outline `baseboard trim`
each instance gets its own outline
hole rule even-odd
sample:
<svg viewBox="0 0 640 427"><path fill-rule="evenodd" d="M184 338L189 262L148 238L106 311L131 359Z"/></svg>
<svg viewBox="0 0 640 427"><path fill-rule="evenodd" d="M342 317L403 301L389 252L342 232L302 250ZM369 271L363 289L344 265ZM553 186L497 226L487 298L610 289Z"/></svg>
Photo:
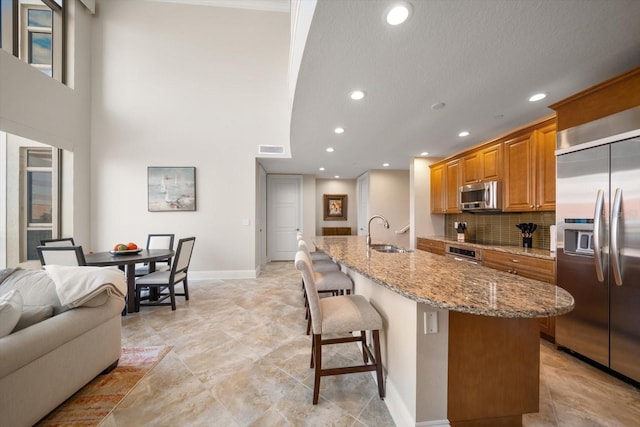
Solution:
<svg viewBox="0 0 640 427"><path fill-rule="evenodd" d="M416 425L414 416L410 412L402 400L392 381L388 376L385 379L385 397L384 401L396 426L412 426Z"/></svg>
<svg viewBox="0 0 640 427"><path fill-rule="evenodd" d="M446 419L444 420L437 420L421 422L415 424L416 427L450 427L450 422Z"/></svg>

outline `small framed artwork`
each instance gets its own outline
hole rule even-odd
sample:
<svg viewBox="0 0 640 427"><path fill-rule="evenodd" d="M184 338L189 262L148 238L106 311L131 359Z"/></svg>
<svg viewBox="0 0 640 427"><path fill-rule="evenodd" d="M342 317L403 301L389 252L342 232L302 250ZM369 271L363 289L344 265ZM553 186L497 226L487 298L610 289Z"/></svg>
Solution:
<svg viewBox="0 0 640 427"><path fill-rule="evenodd" d="M324 216L324 221L336 220L340 220L347 221L347 195L332 195L326 194L323 196Z"/></svg>
<svg viewBox="0 0 640 427"><path fill-rule="evenodd" d="M177 211L196 211L196 186L195 167L148 167L148 212Z"/></svg>

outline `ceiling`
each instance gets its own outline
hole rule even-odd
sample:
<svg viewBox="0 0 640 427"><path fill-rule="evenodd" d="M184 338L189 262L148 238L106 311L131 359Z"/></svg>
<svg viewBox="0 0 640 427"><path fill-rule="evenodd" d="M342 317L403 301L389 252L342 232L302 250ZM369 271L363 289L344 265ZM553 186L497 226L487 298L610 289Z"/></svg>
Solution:
<svg viewBox="0 0 640 427"><path fill-rule="evenodd" d="M383 14L394 0L320 0L317 5L302 58L293 105L291 128L291 159L259 159L268 173L314 174L319 178L354 178L371 169L383 169L382 163L389 163L389 169L409 169L410 159L427 150L430 157L446 157L553 113L547 106L640 64L640 0L410 0L413 11L407 22L394 28L385 23ZM365 90L368 96L357 102L348 99L347 94L355 88ZM528 102L529 95L545 91L549 97L536 103ZM333 131L339 125L346 130L338 136ZM445 103L444 109L432 109L436 103ZM471 133L463 138L457 135L464 130ZM330 146L336 149L332 154L324 150Z"/></svg>

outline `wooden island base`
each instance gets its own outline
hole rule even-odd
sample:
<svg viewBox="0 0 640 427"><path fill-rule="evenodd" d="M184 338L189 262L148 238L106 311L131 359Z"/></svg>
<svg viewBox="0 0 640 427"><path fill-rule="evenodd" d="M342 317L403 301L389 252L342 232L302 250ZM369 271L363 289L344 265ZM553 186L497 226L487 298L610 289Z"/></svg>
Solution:
<svg viewBox="0 0 640 427"><path fill-rule="evenodd" d="M522 425L522 414L526 413L539 412L539 356L540 352L539 323L537 319L525 318L500 318L475 315L452 311L449 314L448 389L447 416L452 427L505 427Z"/></svg>

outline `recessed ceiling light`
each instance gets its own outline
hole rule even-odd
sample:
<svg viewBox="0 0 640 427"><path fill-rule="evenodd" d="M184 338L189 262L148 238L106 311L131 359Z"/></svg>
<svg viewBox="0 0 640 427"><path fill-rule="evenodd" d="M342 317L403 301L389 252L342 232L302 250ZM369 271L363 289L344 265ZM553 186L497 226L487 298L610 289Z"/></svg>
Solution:
<svg viewBox="0 0 640 427"><path fill-rule="evenodd" d="M439 102L432 105L431 106L432 109L435 110L443 109L446 105L444 102Z"/></svg>
<svg viewBox="0 0 640 427"><path fill-rule="evenodd" d="M335 179L339 179L341 177L339 175L335 175L334 177Z"/></svg>
<svg viewBox="0 0 640 427"><path fill-rule="evenodd" d="M463 131L458 134L459 137L465 137L469 135L470 133L467 131Z"/></svg>
<svg viewBox="0 0 640 427"><path fill-rule="evenodd" d="M547 94L545 93L538 93L533 95L529 98L530 103L531 102L535 102L543 99L546 98Z"/></svg>
<svg viewBox="0 0 640 427"><path fill-rule="evenodd" d="M326 169L324 167L320 167L319 169L320 171L324 171Z"/></svg>
<svg viewBox="0 0 640 427"><path fill-rule="evenodd" d="M402 2L394 5L387 11L386 16L386 20L389 25L395 26L401 24L407 20L410 15L411 9L410 4Z"/></svg>
<svg viewBox="0 0 640 427"><path fill-rule="evenodd" d="M351 92L350 91L349 97L353 100L359 100L363 99L366 95L366 94L364 91L360 90L355 90Z"/></svg>
<svg viewBox="0 0 640 427"><path fill-rule="evenodd" d="M334 148L330 147L329 147L325 149L327 150L326 151L330 153L335 151Z"/></svg>
<svg viewBox="0 0 640 427"><path fill-rule="evenodd" d="M389 163L385 163L381 166L385 167L389 167Z"/></svg>
<svg viewBox="0 0 640 427"><path fill-rule="evenodd" d="M338 127L334 129L334 132L337 134L341 134L345 132L344 128L340 127Z"/></svg>
<svg viewBox="0 0 640 427"><path fill-rule="evenodd" d="M429 155L429 152L425 152L427 151L420 153L421 156L425 156Z"/></svg>

